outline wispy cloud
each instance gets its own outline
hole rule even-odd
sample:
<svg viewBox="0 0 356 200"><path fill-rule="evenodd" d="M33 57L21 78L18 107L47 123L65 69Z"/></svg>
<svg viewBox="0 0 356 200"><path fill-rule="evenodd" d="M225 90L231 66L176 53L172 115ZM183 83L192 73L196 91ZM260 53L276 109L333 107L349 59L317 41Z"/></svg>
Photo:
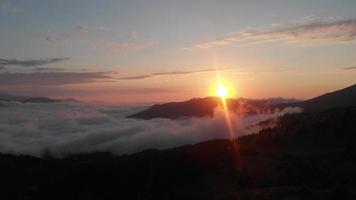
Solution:
<svg viewBox="0 0 356 200"><path fill-rule="evenodd" d="M77 98L79 100L88 100L87 97L91 97L100 99L107 102L120 102L118 101L126 102L125 98L132 95L134 96L147 95L158 95L172 94L177 93L182 91L176 88L149 87L139 86L118 86L120 85L110 86L105 84L105 86L87 87L76 86L70 85L43 85L21 86L14 86L0 85L0 93L6 93L19 95L24 96L45 96L54 98L73 97ZM111 81L109 80L102 79L98 80L92 80L98 82L107 81ZM118 98L119 96L124 98ZM91 83L89 82L83 82L86 83Z"/></svg>
<svg viewBox="0 0 356 200"><path fill-rule="evenodd" d="M131 35L134 40L138 39L139 35L139 33L135 31L134 30L131 34Z"/></svg>
<svg viewBox="0 0 356 200"><path fill-rule="evenodd" d="M31 67L45 65L55 63L62 62L65 61L70 59L68 58L54 58L40 59L24 60L12 59L8 59L0 58L0 65L9 66L14 66Z"/></svg>
<svg viewBox="0 0 356 200"><path fill-rule="evenodd" d="M23 7L21 5L15 4L11 2L4 1L0 1L0 12L17 13L21 12L22 10L23 12Z"/></svg>
<svg viewBox="0 0 356 200"><path fill-rule="evenodd" d="M305 43L310 44L321 43L325 44L332 43L347 42L356 40L356 19L332 19L322 20L312 18L314 19L303 20L289 24L277 25L262 29L248 29L223 35L213 40L197 44L190 47L184 48L186 50L205 49L213 47L229 45L234 43L241 44L249 44L276 41L283 41L293 43Z"/></svg>
<svg viewBox="0 0 356 200"><path fill-rule="evenodd" d="M145 49L153 47L158 45L158 42L154 42L154 41L152 42L143 43L133 42L113 42L107 43L104 45L105 49L109 50L113 52L121 53L132 52L136 52Z"/></svg>
<svg viewBox="0 0 356 200"><path fill-rule="evenodd" d="M56 36L47 36L46 39L46 41L53 43L60 42L64 41L64 39L60 37Z"/></svg>
<svg viewBox="0 0 356 200"><path fill-rule="evenodd" d="M110 72L84 72L80 73L76 72L51 72L41 73L37 72L35 73L0 73L0 87L14 87L23 86L27 87L42 86L44 85L49 86L55 86L71 84L75 84L88 83L100 81L112 81L116 80L112 78Z"/></svg>
<svg viewBox="0 0 356 200"><path fill-rule="evenodd" d="M198 73L210 72L214 72L219 71L226 70L228 69L220 69L211 68L207 69L203 69L180 71L161 72L157 72L148 74L139 75L135 76L132 76L122 77L118 79L125 80L138 80L142 79L151 78L157 76L174 75L182 75Z"/></svg>
<svg viewBox="0 0 356 200"><path fill-rule="evenodd" d="M57 72L64 71L64 69L62 68L58 68L44 67L37 67L33 70L40 72Z"/></svg>
<svg viewBox="0 0 356 200"><path fill-rule="evenodd" d="M124 80L133 80L144 79L152 77L152 75L150 74L146 75L144 75L132 76L122 77L119 79Z"/></svg>
<svg viewBox="0 0 356 200"><path fill-rule="evenodd" d="M84 32L88 31L88 27L84 25L79 25L75 26L75 28L77 31Z"/></svg>
<svg viewBox="0 0 356 200"><path fill-rule="evenodd" d="M356 70L356 66L350 66L348 67L344 67L343 70Z"/></svg>

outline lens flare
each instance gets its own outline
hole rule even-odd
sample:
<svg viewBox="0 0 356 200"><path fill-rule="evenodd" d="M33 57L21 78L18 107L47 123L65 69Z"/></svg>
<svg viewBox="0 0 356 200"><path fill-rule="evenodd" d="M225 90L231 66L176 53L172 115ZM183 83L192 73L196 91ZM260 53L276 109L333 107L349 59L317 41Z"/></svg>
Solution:
<svg viewBox="0 0 356 200"><path fill-rule="evenodd" d="M216 91L216 95L222 98L226 98L228 95L229 91L225 86L221 85L219 86L218 87Z"/></svg>
<svg viewBox="0 0 356 200"><path fill-rule="evenodd" d="M215 81L210 84L210 95L213 96L222 98L226 99L231 98L235 98L237 94L237 91L235 86L234 88L234 84L227 80L224 80L220 78L220 79Z"/></svg>
<svg viewBox="0 0 356 200"><path fill-rule="evenodd" d="M236 135L236 131L234 125L237 121L232 120L236 118L231 118L234 113L230 113L229 104L229 98L235 98L236 96L236 87L233 87L233 84L225 79L225 80L221 78L219 74L218 73L217 79L212 85L210 89L210 94L214 96L219 97L221 101L221 105L223 109L225 117L226 125L227 130L229 138L231 142L232 152L234 154L235 160L234 166L236 170L237 171L241 171L245 169L243 162L243 160L241 160L240 149L238 143L238 141Z"/></svg>

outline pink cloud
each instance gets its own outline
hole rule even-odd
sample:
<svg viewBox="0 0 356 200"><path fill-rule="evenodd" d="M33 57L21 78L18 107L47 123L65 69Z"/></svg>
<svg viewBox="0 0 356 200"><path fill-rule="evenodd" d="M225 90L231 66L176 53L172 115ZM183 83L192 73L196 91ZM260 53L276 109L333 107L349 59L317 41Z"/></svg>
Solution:
<svg viewBox="0 0 356 200"><path fill-rule="evenodd" d="M145 49L153 47L158 45L158 42L136 43L138 42L109 42L111 43L106 43L104 47L109 50L113 52L123 53L128 52L136 52Z"/></svg>
<svg viewBox="0 0 356 200"><path fill-rule="evenodd" d="M201 49L205 49L213 47L229 45L234 43L241 44L247 44L277 41L282 41L292 43L304 43L312 44L319 43L323 44L347 42L356 40L356 19L338 19L330 18L326 20L319 20L314 18L312 19L304 20L289 24L279 25L261 29L248 29L219 36L219 37L213 40L196 44L190 47L184 48L186 50Z"/></svg>

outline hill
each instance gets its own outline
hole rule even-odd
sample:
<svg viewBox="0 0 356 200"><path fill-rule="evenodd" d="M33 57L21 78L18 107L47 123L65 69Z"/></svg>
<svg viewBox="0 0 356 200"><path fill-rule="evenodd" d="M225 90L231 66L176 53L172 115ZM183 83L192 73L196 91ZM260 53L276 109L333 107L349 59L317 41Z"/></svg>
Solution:
<svg viewBox="0 0 356 200"><path fill-rule="evenodd" d="M355 85L333 92L329 93L304 101L280 99L247 99L243 98L235 99L227 99L227 106L229 110L239 115L252 115L262 113L271 113L282 109L286 107L300 107L309 112L316 112L334 108L338 108L356 106L356 85ZM217 97L208 97L204 98L195 98L187 101L179 102L174 102L154 105L147 109L129 116L129 118L149 119L156 118L166 118L173 119L181 117L197 117L212 116L216 107L221 105L221 99Z"/></svg>
<svg viewBox="0 0 356 200"><path fill-rule="evenodd" d="M46 97L37 97L21 96L6 94L0 94L0 104L1 102L1 101L6 102L15 101L13 102L30 103L47 103L66 102L76 102L78 101L72 98L62 99L54 99Z"/></svg>
<svg viewBox="0 0 356 200"><path fill-rule="evenodd" d="M291 105L302 107L307 111L314 112L316 112L326 110L332 108L340 108L345 107L356 106L356 84L349 87L336 91L332 92L307 100L303 102L299 102Z"/></svg>
<svg viewBox="0 0 356 200"><path fill-rule="evenodd" d="M207 97L203 98L194 98L187 101L179 102L173 102L162 104L158 104L154 105L147 109L126 117L133 118L145 119L160 118L166 118L173 119L183 117L204 117L213 116L215 108L222 105L221 99L217 97ZM286 100L280 99L250 99L240 98L238 99L227 99L226 103L229 110L235 112L240 115L252 115L260 113L270 113L283 108L284 104L277 103Z"/></svg>

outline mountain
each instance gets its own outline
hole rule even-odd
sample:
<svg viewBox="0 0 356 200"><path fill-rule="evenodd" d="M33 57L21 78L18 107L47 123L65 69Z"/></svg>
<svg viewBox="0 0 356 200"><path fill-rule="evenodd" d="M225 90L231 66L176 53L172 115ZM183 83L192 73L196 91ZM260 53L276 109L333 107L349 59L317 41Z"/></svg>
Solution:
<svg viewBox="0 0 356 200"><path fill-rule="evenodd" d="M0 94L0 101L20 101L25 99L29 97L21 96L14 95L8 94Z"/></svg>
<svg viewBox="0 0 356 200"><path fill-rule="evenodd" d="M72 98L60 99L53 99L46 97L37 97L21 96L6 94L0 94L0 104L1 102L1 101L6 102L15 101L13 102L30 103L47 103L66 102L76 102L78 101Z"/></svg>
<svg viewBox="0 0 356 200"><path fill-rule="evenodd" d="M171 119L179 117L188 116L202 117L205 116L212 116L214 111L215 107L217 107L219 103L219 99L212 97L205 98L197 98L182 102L174 102L162 104L157 104L152 106L146 110L137 113L127 117L132 118L150 119L154 118L171 118Z"/></svg>
<svg viewBox="0 0 356 200"><path fill-rule="evenodd" d="M319 96L305 101L292 104L290 105L294 106L298 106L304 108L305 111L316 112L326 110L332 108L340 108L345 107L356 106L356 84L349 87L336 91Z"/></svg>
<svg viewBox="0 0 356 200"><path fill-rule="evenodd" d="M293 99L274 98L268 99L248 99L244 98L232 99L227 99L227 106L229 110L239 115L253 115L261 113L271 113L287 107L300 107L309 112L316 112L334 108L356 106L356 85L355 85L333 92L329 93L304 101L300 101ZM208 97L204 98L195 98L187 101L179 102L174 102L154 105L147 109L129 116L129 118L149 119L156 118L166 118L173 119L183 117L197 117L212 116L216 107L221 105L221 99L217 97Z"/></svg>
<svg viewBox="0 0 356 200"><path fill-rule="evenodd" d="M48 97L31 97L24 99L19 102L26 103L50 103L61 102L61 100L46 98Z"/></svg>
<svg viewBox="0 0 356 200"><path fill-rule="evenodd" d="M194 98L187 101L179 102L174 102L162 104L158 104L154 105L147 109L132 115L126 117L130 118L148 119L157 118L166 118L173 119L183 117L198 117L213 116L215 108L222 105L221 99L217 97L206 97L204 98ZM270 113L283 108L283 104L277 103L281 101L281 99L250 99L240 98L238 99L227 99L226 103L229 110L235 112L240 115L252 115L260 113ZM290 100L286 101L290 103Z"/></svg>
<svg viewBox="0 0 356 200"><path fill-rule="evenodd" d="M61 158L54 158L49 152L45 152L42 158L27 156L0 154L1 199L156 199L196 199L239 199L243 200L254 199L264 200L307 199L356 199L356 123L356 107L335 109L314 113L305 113L286 115L280 118L278 127L266 129L256 134L244 136L232 141L220 139L163 150L148 150L130 155L115 156L109 153L91 153L65 156Z"/></svg>

